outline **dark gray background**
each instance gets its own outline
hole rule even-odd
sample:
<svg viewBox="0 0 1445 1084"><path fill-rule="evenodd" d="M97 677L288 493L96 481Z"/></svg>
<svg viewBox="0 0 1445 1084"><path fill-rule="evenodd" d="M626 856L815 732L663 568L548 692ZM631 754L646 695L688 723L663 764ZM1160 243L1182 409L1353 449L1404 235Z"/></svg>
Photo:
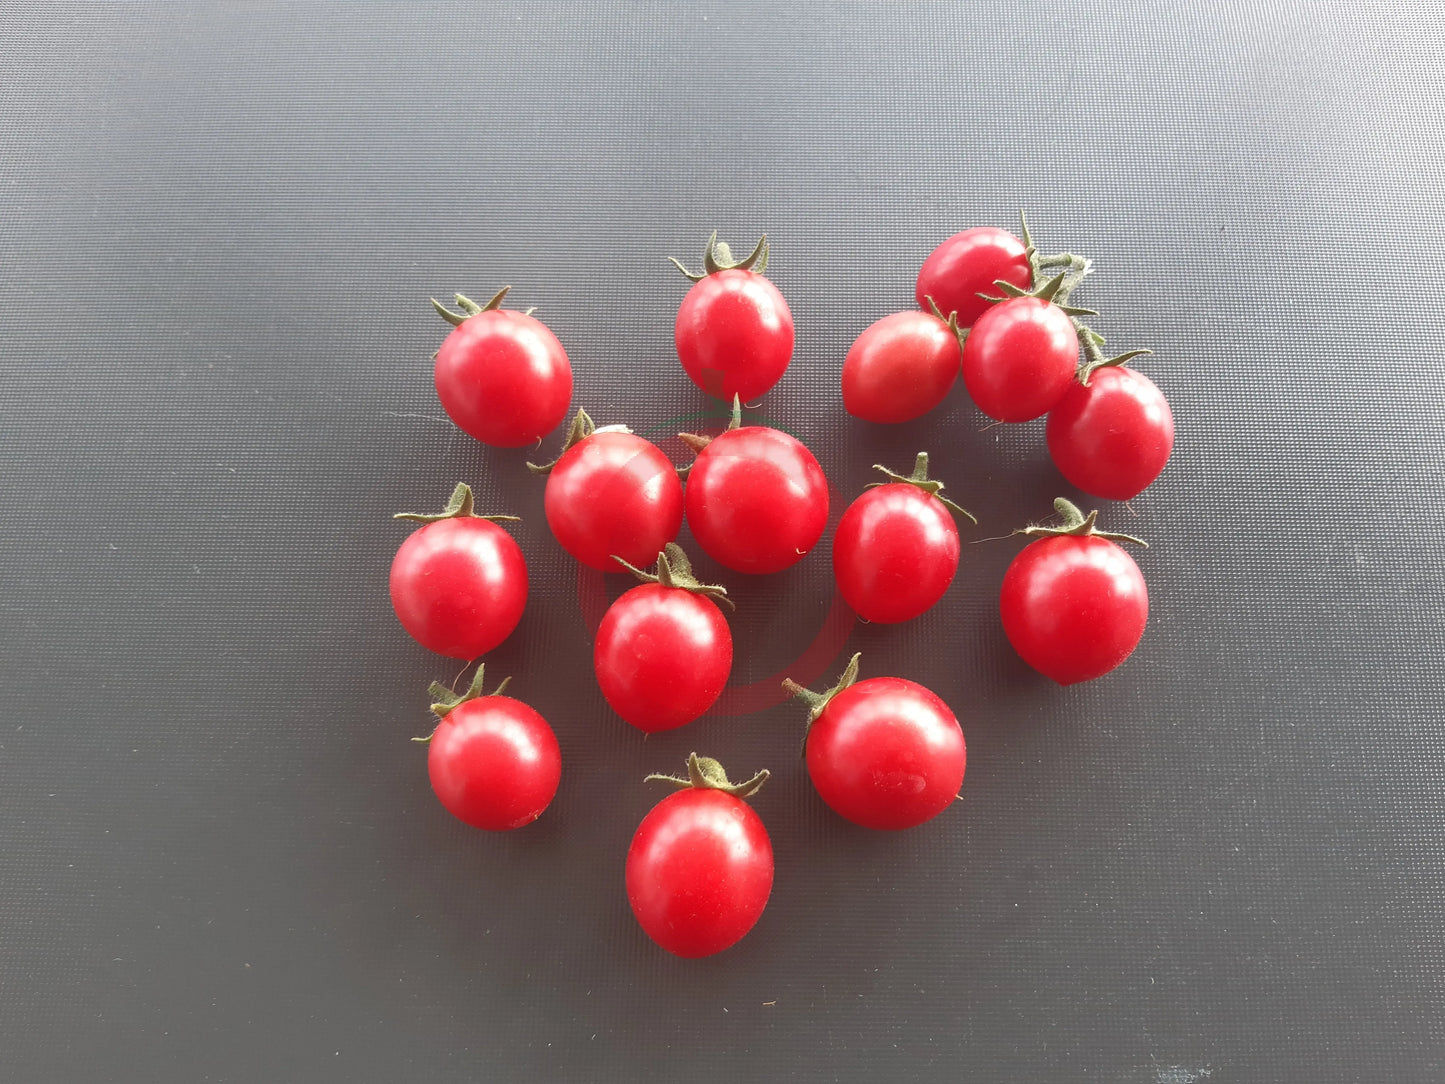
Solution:
<svg viewBox="0 0 1445 1084"><path fill-rule="evenodd" d="M0 19L0 1078L7 1081L800 1080L1122 1081L1156 1084L1445 1080L1441 632L1442 462L1445 20L1434 5L1014 1L983 5L98 5L4 4ZM799 334L794 363L761 412L813 446L837 490L834 520L880 460L904 467L921 446L991 537L1046 514L1061 486L1036 425L988 429L958 388L935 417L888 432L847 419L837 389L843 353L864 325L911 301L913 274L934 243L968 224L1012 225L1024 206L1045 246L1092 254L1099 273L1080 293L1113 343L1155 347L1145 366L1174 403L1179 445L1161 482L1108 521L1146 536L1152 620L1136 657L1104 681L1061 691L1014 659L997 624L995 589L1017 542L972 545L946 602L909 627L855 627L865 671L923 680L959 712L971 749L963 805L902 836L855 830L821 806L796 760L803 719L789 704L641 740L599 698L571 562L550 539L524 453L483 450L440 416L428 362L444 331L425 298L512 285L562 337L593 416L663 435L706 405L676 364L670 326L685 285L662 257L696 259L711 228L742 244L766 228ZM434 802L413 734L425 731L424 685L457 672L404 637L385 598L386 567L405 530L389 512L438 505L459 478L514 513L535 587L527 616L491 664L555 725L566 762L558 799L538 824L502 837L466 830ZM708 961L675 961L645 940L626 907L620 870L631 831L659 794L639 781L696 749L775 777L755 801L777 848L777 885L763 921L738 947ZM827 544L789 574L739 583L737 683L775 674L818 629L832 591Z"/></svg>

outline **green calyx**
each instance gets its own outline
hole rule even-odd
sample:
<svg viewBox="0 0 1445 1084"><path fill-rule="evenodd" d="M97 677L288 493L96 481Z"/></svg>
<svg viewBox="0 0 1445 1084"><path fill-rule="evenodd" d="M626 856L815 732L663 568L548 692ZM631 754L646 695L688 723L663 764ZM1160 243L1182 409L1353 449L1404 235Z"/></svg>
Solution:
<svg viewBox="0 0 1445 1084"><path fill-rule="evenodd" d="M428 694L432 702L428 709L440 719L465 702L486 697L502 695L510 682L510 677L504 678L490 694L483 691L484 673L484 664L479 664L466 691L458 693L439 682L432 682L428 689ZM435 735L435 729L429 735L413 738L414 743L429 743Z"/></svg>
<svg viewBox="0 0 1445 1084"><path fill-rule="evenodd" d="M880 464L875 464L874 469L882 472L890 479L889 483L876 482L869 484L868 488L889 484L906 484L911 485L936 498L951 510L966 517L976 525L978 521L974 515L941 494L945 484L938 480L928 478L929 456L927 452L918 452L912 474L905 476L895 472Z"/></svg>
<svg viewBox="0 0 1445 1084"><path fill-rule="evenodd" d="M452 312L434 298L430 299L433 307L442 318L454 326L459 326L468 319L483 312L497 310L510 290L511 286L504 286L484 305L479 305L474 301L459 293L454 295L455 302L462 311L461 313Z"/></svg>
<svg viewBox="0 0 1445 1084"><path fill-rule="evenodd" d="M1101 349L1106 339L1093 329L1075 321L1085 360L1078 370L1077 379L1084 386L1088 386L1091 375L1098 369L1110 367L1118 367L1137 357L1152 354L1152 350L1144 348L1127 351L1111 357L1106 357Z"/></svg>
<svg viewBox="0 0 1445 1084"><path fill-rule="evenodd" d="M688 433L678 433L679 438L696 454L700 454L714 438L710 436ZM731 417L727 430L735 430L742 427L741 404L739 395L735 394L733 398ZM685 477L688 467L679 472Z"/></svg>
<svg viewBox="0 0 1445 1084"><path fill-rule="evenodd" d="M1012 532L1033 538L1056 536L1094 536L1118 542L1128 542L1148 548L1148 543L1136 537L1126 534L1101 531L1096 528L1097 510L1092 510L1086 515L1073 503L1061 497L1053 501L1056 512L1064 521L1057 526L1032 525Z"/></svg>
<svg viewBox="0 0 1445 1084"><path fill-rule="evenodd" d="M530 472L546 475L555 467L565 453L578 443L599 432L617 432L630 433L631 429L624 425L613 425L597 427L585 410L579 408L570 425L561 451L555 459L545 464L536 464L529 462L525 464Z"/></svg>
<svg viewBox="0 0 1445 1084"><path fill-rule="evenodd" d="M695 283L708 275L727 270L750 270L762 275L767 268L770 251L766 234L761 236L751 253L742 260L734 260L730 247L724 242L718 242L716 229L708 241L704 256L704 273L692 273L679 261L672 257L668 258L683 275Z"/></svg>
<svg viewBox="0 0 1445 1084"><path fill-rule="evenodd" d="M722 765L714 758L700 757L694 752L689 755L687 763L687 778L659 774L649 774L644 782L665 782L681 789L716 789L742 799L750 797L759 790L770 774L766 768L744 782L734 783L729 780Z"/></svg>
<svg viewBox="0 0 1445 1084"><path fill-rule="evenodd" d="M809 709L808 724L809 728L824 711L831 700L845 689L854 684L857 679L861 653L855 653L834 685L823 693L818 693L804 687L786 678L782 682L783 689L795 698L803 702Z"/></svg>
<svg viewBox="0 0 1445 1084"><path fill-rule="evenodd" d="M612 558L644 583L654 583L666 587L684 590L725 606L730 610L735 610L735 603L728 597L725 586L702 584L694 575L690 561L681 547L674 542L668 542L658 556L655 573L649 573L637 568L615 554Z"/></svg>
<svg viewBox="0 0 1445 1084"><path fill-rule="evenodd" d="M956 310L951 312L945 317L931 295L926 295L925 299L932 315L944 322L955 337L962 349L968 333L968 329L959 327Z"/></svg>
<svg viewBox="0 0 1445 1084"><path fill-rule="evenodd" d="M433 514L405 512L394 514L393 518L422 523L431 523L452 518L477 518L495 522L519 522L521 517L499 514L479 515L474 512L474 497L470 486L465 483L458 483L454 489L447 505L442 512Z"/></svg>

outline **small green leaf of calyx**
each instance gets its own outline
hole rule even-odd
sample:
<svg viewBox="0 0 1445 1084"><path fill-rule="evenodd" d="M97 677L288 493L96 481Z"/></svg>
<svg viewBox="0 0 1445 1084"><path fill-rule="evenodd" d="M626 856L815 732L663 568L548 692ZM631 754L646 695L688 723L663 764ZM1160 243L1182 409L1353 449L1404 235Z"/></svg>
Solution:
<svg viewBox="0 0 1445 1084"><path fill-rule="evenodd" d="M679 433L678 437L696 454L700 454L711 442L714 438L706 435L689 433ZM730 420L727 431L735 430L742 427L741 404L739 394L734 394Z"/></svg>
<svg viewBox="0 0 1445 1084"><path fill-rule="evenodd" d="M725 586L704 584L696 579L690 561L681 547L676 542L668 542L658 557L655 574L637 568L618 556L613 555L613 560L629 571L642 583L655 583L665 587L681 589L707 598L735 611L735 603L728 597Z"/></svg>
<svg viewBox="0 0 1445 1084"><path fill-rule="evenodd" d="M951 510L966 517L976 525L978 521L973 514L942 495L945 483L928 477L929 456L927 452L919 452L917 456L912 474L905 476L892 470L882 464L875 464L874 469L882 472L890 479L889 483L877 482L869 484L868 488L889 484L906 484L911 485L933 496Z"/></svg>
<svg viewBox="0 0 1445 1084"><path fill-rule="evenodd" d="M1059 536L1098 537L1118 542L1128 542L1148 548L1148 543L1137 537L1120 533L1100 531L1096 528L1097 510L1091 510L1086 516L1075 504L1062 497L1054 499L1055 512L1062 518L1062 523L1056 526L1032 525L1014 532L1032 538Z"/></svg>
<svg viewBox="0 0 1445 1084"><path fill-rule="evenodd" d="M598 429L593 421L584 409L579 408L569 427L562 449L554 460L544 464L526 463L527 469L533 473L544 475L550 473L562 456L575 445L593 435ZM608 426L608 430L631 432L624 426Z"/></svg>
<svg viewBox="0 0 1445 1084"><path fill-rule="evenodd" d="M511 286L504 286L483 307L459 292L453 296L462 313L452 312L434 298L430 299L433 307L442 318L454 326L459 326L472 316L488 311L499 309L503 300L510 290Z"/></svg>
<svg viewBox="0 0 1445 1084"><path fill-rule="evenodd" d="M454 489L448 503L442 512L433 514L405 512L394 514L393 518L422 523L431 523L454 518L477 518L495 522L520 522L520 517L502 514L494 514L480 515L474 512L474 497L470 486L465 483L458 483Z"/></svg>
<svg viewBox="0 0 1445 1084"><path fill-rule="evenodd" d="M767 769L761 770L751 778L741 783L734 783L729 780L721 764L713 758L699 757L695 752L690 754L687 764L687 778L658 774L647 775L645 782L666 782L680 789L716 789L740 798L749 798L757 792L770 775Z"/></svg>
<svg viewBox="0 0 1445 1084"><path fill-rule="evenodd" d="M809 708L808 727L823 713L831 699L856 682L859 668L860 653L855 653L834 685L823 693L815 692L785 678L782 683L783 689L795 698L803 702Z"/></svg>
<svg viewBox="0 0 1445 1084"><path fill-rule="evenodd" d="M432 682L428 689L428 694L431 699L430 710L441 719L464 702L491 696L501 696L511 681L510 676L502 680L498 687L490 693L485 693L483 689L484 677L484 664L479 664L466 691L458 693L439 682Z"/></svg>

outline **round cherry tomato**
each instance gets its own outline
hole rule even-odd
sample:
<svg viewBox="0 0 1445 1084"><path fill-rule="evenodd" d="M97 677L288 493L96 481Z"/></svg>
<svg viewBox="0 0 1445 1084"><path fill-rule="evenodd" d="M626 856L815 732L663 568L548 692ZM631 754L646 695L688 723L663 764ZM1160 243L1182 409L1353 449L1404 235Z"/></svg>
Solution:
<svg viewBox="0 0 1445 1084"><path fill-rule="evenodd" d="M699 546L722 565L735 571L756 574L778 572L796 563L816 545L827 523L828 483L815 457L797 439L770 427L751 426L729 429L711 440L700 452L688 476L685 497L686 516Z"/></svg>
<svg viewBox="0 0 1445 1084"><path fill-rule="evenodd" d="M550 803L558 787L561 767L560 752L554 733L543 717L528 705L501 694L479 695L480 673L471 693L451 703L449 697L433 708L443 716L429 741L428 770L433 789L446 810L473 827L496 831L514 829L535 821ZM434 687L433 694L447 692Z"/></svg>
<svg viewBox="0 0 1445 1084"><path fill-rule="evenodd" d="M560 545L586 566L605 571L620 571L614 557L639 566L651 563L667 543L676 537L683 519L683 491L675 467L655 445L631 432L608 429L595 430L583 411L572 429L578 436L551 468L543 497L547 522Z"/></svg>
<svg viewBox="0 0 1445 1084"><path fill-rule="evenodd" d="M977 227L956 234L938 246L924 262L918 276L916 293L919 309L930 310L929 297L944 315L956 311L959 327L970 327L991 304L978 294L997 295L996 281L1003 280L1026 290L1031 287L1032 277L1024 243L1006 231L990 227Z"/></svg>
<svg viewBox="0 0 1445 1084"><path fill-rule="evenodd" d="M894 423L916 419L941 403L959 374L961 353L957 336L948 323L927 312L901 312L884 317L863 331L846 355L842 375L842 389L845 408L852 415L871 422Z"/></svg>
<svg viewBox="0 0 1445 1084"><path fill-rule="evenodd" d="M1074 486L1094 496L1125 501L1139 494L1160 474L1169 456L1174 442L1174 421L1169 405L1157 387L1146 375L1125 367L1101 367L1090 372L1087 385L1075 382L1050 412L1046 425L1046 438L1050 454L1064 477Z"/></svg>
<svg viewBox="0 0 1445 1084"><path fill-rule="evenodd" d="M1001 586L1000 609L1005 633L1018 654L1032 667L1063 686L1093 679L1118 667L1136 648L1147 622L1148 602L1146 584L1136 563L1112 538L1101 533L1050 533L1045 529L1031 528L1029 533L1047 535L1029 544L1010 564ZM1067 519L1065 529L1092 532L1092 524L1063 499L1054 502Z"/></svg>
<svg viewBox="0 0 1445 1084"><path fill-rule="evenodd" d="M808 771L818 793L833 810L854 823L873 829L898 830L922 824L947 808L959 794L966 768L966 743L956 717L939 697L922 685L897 677L874 678L855 683L858 659L855 654L837 687L822 695L808 694L815 702L805 752ZM788 683L790 691L802 691Z"/></svg>
<svg viewBox="0 0 1445 1084"><path fill-rule="evenodd" d="M473 515L471 488L459 484L446 511L437 517L405 513L397 517L418 520L427 524L411 534L398 549L391 566L389 585L393 607L404 628L423 646L442 655L469 660L495 648L515 629L524 610L528 591L527 571L522 552L509 534L486 517Z"/></svg>
<svg viewBox="0 0 1445 1084"><path fill-rule="evenodd" d="M794 344L794 321L786 301L773 283L761 274L767 259L766 237L750 257L734 265L724 246L716 246L716 234L709 243L705 274L696 275L677 265L694 283L678 310L675 326L675 340L679 358L690 379L706 393L729 402L735 395L750 401L772 388L783 374L791 358Z"/></svg>
<svg viewBox="0 0 1445 1084"><path fill-rule="evenodd" d="M833 540L833 570L840 591L857 615L871 622L892 623L914 619L939 601L952 581L959 561L960 539L949 508L938 494L943 484L927 479L927 453L920 453L912 479L887 472L893 482L867 489L847 508L839 522Z"/></svg>
<svg viewBox="0 0 1445 1084"><path fill-rule="evenodd" d="M735 944L756 924L770 896L774 870L773 850L762 819L737 795L753 793L767 772L742 785L699 784L699 765L716 764L694 755L689 760L692 785L663 799L647 815L636 830L626 859L625 878L629 902L640 925L652 940L673 954L690 959L714 954Z"/></svg>
<svg viewBox="0 0 1445 1084"><path fill-rule="evenodd" d="M730 606L724 589L698 584L680 547L670 542L660 557L657 575L638 574L649 581L624 593L608 609L597 632L593 665L605 699L624 720L646 733L677 728L703 715L717 700L728 680L733 652L729 625L712 598Z"/></svg>
<svg viewBox="0 0 1445 1084"><path fill-rule="evenodd" d="M1007 422L1020 422L1040 417L1054 407L1075 380L1080 345L1070 317L1057 306L1035 297L1018 297L997 303L978 319L964 342L961 367L966 387L976 406L991 418Z"/></svg>
<svg viewBox="0 0 1445 1084"><path fill-rule="evenodd" d="M497 308L506 293L505 288L484 308L457 294L458 301L472 315L458 316L432 300L439 313L456 325L437 352L434 374L437 393L445 411L459 427L482 443L502 447L519 447L538 441L562 421L572 397L573 379L569 359L559 340L544 323L524 313Z"/></svg>

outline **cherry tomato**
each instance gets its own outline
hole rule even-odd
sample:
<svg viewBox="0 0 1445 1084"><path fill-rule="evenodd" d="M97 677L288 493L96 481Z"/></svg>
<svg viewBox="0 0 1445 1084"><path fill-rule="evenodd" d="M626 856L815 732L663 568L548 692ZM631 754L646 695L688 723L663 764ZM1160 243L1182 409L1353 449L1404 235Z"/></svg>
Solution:
<svg viewBox="0 0 1445 1084"><path fill-rule="evenodd" d="M1054 504L1066 520L1060 529L1030 528L1027 533L1045 536L1029 544L1010 564L1001 587L1000 608L1005 633L1019 655L1033 668L1062 685L1091 680L1115 669L1133 652L1143 634L1148 614L1148 596L1144 578L1133 558L1111 539L1138 541L1125 536L1095 532L1092 513L1087 519L1070 503L1059 498Z"/></svg>
<svg viewBox="0 0 1445 1084"><path fill-rule="evenodd" d="M1064 477L1074 486L1094 496L1125 501L1139 494L1160 474L1173 448L1174 422L1169 405L1157 387L1146 375L1125 367L1101 367L1090 372L1087 385L1075 382L1050 412L1046 425L1046 438L1050 454Z"/></svg>
<svg viewBox="0 0 1445 1084"><path fill-rule="evenodd" d="M833 541L833 570L840 591L857 615L871 622L894 623L916 618L940 600L955 577L961 542L949 508L970 515L939 496L943 483L927 479L928 453L919 453L913 477L904 477L878 466L894 481L865 490L846 510L838 524Z"/></svg>
<svg viewBox="0 0 1445 1084"><path fill-rule="evenodd" d="M756 574L779 572L800 560L816 545L826 525L828 510L828 482L812 453L794 437L763 425L728 429L702 448L688 476L685 498L686 516L699 546L722 565L735 571Z"/></svg>
<svg viewBox="0 0 1445 1084"><path fill-rule="evenodd" d="M663 799L645 817L635 832L626 860L625 878L628 898L638 922L653 941L678 956L692 958L714 954L735 944L756 924L770 896L774 870L773 850L764 824L742 798L756 791L768 774L764 771L745 784L730 785L715 762L692 755L689 760L689 780L669 780L688 787Z"/></svg>
<svg viewBox="0 0 1445 1084"><path fill-rule="evenodd" d="M914 420L941 404L957 377L962 359L957 335L949 323L927 312L903 312L886 316L863 331L846 355L842 376L842 389L845 408L852 415L872 422L895 423Z"/></svg>
<svg viewBox="0 0 1445 1084"><path fill-rule="evenodd" d="M560 750L553 731L542 716L525 703L500 694L507 681L492 695L481 695L481 668L470 691L459 698L441 686L433 685L432 694L441 701L432 707L442 718L429 740L428 769L431 785L445 809L470 826L495 831L515 829L536 820L554 798L561 774Z"/></svg>
<svg viewBox="0 0 1445 1084"><path fill-rule="evenodd" d="M595 429L584 411L579 411L565 451L549 470L544 496L544 509L549 526L560 545L586 566L605 571L619 571L614 556L634 565L649 564L680 529L683 516L683 491L675 467L653 443L622 429Z"/></svg>
<svg viewBox="0 0 1445 1084"><path fill-rule="evenodd" d="M509 516L483 517L472 514L472 491L464 484L458 484L446 511L436 516L403 513L397 517L426 523L404 541L392 561L389 585L392 604L405 630L424 647L448 657L471 659L497 647L516 627L524 610L528 591L527 569L521 551L511 536L490 519L516 519Z"/></svg>
<svg viewBox="0 0 1445 1084"><path fill-rule="evenodd" d="M793 354L794 321L783 295L761 272L766 268L768 250L765 236L751 256L735 264L725 246L717 245L715 233L707 249L704 274L697 275L676 264L694 283L679 308L674 329L678 356L690 379L705 393L727 401L737 396L750 401L772 388L782 376Z"/></svg>
<svg viewBox="0 0 1445 1084"><path fill-rule="evenodd" d="M498 308L509 287L504 289L483 308L459 294L456 299L470 315L451 313L433 299L433 305L454 327L437 352L434 375L437 393L445 411L460 428L483 443L501 447L520 447L541 439L562 421L572 397L573 379L569 359L560 342L546 325L527 314Z"/></svg>
<svg viewBox="0 0 1445 1084"><path fill-rule="evenodd" d="M930 312L929 297L944 315L956 311L959 327L970 327L991 305L978 294L997 294L996 280L1002 280L1026 290L1031 287L1032 275L1024 243L1006 231L990 227L976 227L956 234L938 246L923 263L918 276L916 294L919 308Z"/></svg>
<svg viewBox="0 0 1445 1084"><path fill-rule="evenodd" d="M732 607L723 588L698 584L682 549L671 542L659 556L656 576L632 570L647 582L624 593L608 609L598 630L594 653L594 668L605 699L624 720L646 733L676 728L701 716L716 702L729 678L733 652L729 625L713 600Z"/></svg>
<svg viewBox="0 0 1445 1084"><path fill-rule="evenodd" d="M884 677L855 682L859 656L855 654L837 685L825 694L813 694L787 681L784 687L809 701L812 709L805 754L809 774L818 793L833 810L854 823L873 829L898 830L919 825L945 810L959 794L966 768L966 743L956 717L939 697L923 686L902 678Z"/></svg>
<svg viewBox="0 0 1445 1084"><path fill-rule="evenodd" d="M996 304L978 319L964 343L962 362L963 380L976 406L989 417L1006 422L1020 422L1040 417L1057 404L1075 379L1079 350L1078 338L1069 315L1055 305L1034 297L1017 297Z"/></svg>

